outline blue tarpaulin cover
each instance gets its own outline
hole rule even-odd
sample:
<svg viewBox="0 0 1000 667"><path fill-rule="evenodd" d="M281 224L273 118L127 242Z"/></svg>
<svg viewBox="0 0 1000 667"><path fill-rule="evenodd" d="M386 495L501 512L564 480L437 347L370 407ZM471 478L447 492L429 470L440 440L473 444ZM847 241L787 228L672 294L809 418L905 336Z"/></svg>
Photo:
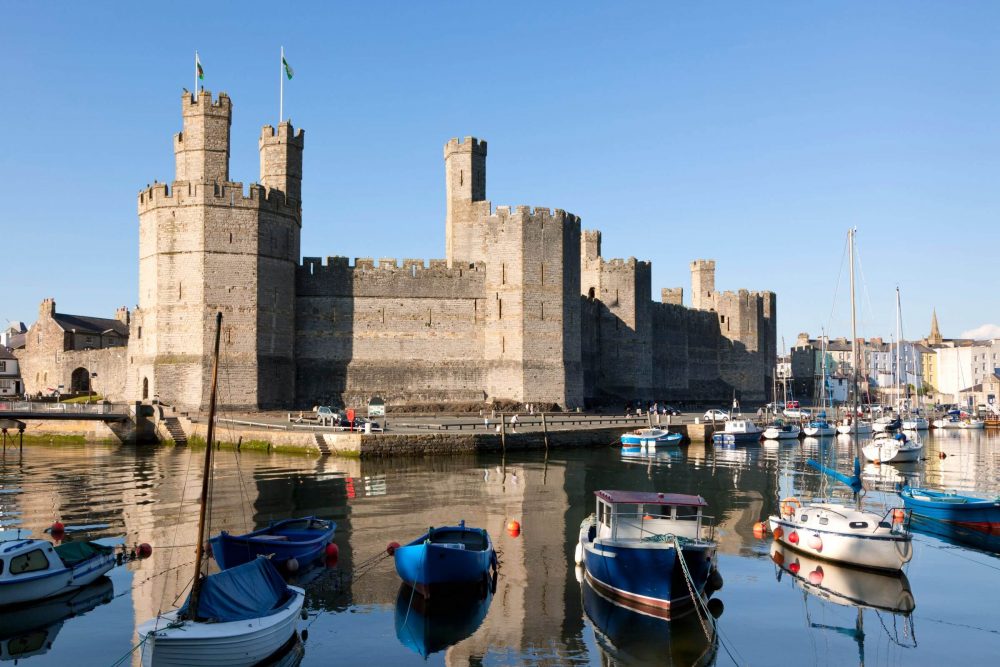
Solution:
<svg viewBox="0 0 1000 667"><path fill-rule="evenodd" d="M285 603L291 594L283 578L267 558L259 558L250 562L206 577L202 586L196 618L201 621L222 622L238 621L267 616ZM186 616L190 597L181 609L182 615Z"/></svg>

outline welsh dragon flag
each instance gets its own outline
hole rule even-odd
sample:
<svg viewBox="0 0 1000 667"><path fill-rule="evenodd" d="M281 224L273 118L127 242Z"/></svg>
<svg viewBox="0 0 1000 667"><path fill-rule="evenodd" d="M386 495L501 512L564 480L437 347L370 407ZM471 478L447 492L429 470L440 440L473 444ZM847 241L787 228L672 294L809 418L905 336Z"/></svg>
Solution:
<svg viewBox="0 0 1000 667"><path fill-rule="evenodd" d="M282 62L286 76L290 80L293 78L294 72L292 68L284 57L282 57Z"/></svg>

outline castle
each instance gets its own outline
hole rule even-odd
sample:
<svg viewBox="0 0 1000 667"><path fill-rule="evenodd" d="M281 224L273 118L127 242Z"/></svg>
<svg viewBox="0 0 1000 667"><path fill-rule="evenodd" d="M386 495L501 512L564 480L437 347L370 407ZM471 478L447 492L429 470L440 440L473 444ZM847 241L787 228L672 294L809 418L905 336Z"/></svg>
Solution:
<svg viewBox="0 0 1000 667"><path fill-rule="evenodd" d="M134 312L117 315L129 325L127 349L89 350L90 361L77 359L73 350L34 355L44 347L28 333L26 391L44 391L31 374L65 376L78 363L101 364L100 354L117 355L102 383L105 396L133 400L153 399L188 409L204 409L209 399L214 313L223 311L222 354L225 372L222 400L235 409L280 408L330 402L359 405L378 394L391 403L509 400L574 408L589 402L640 399L727 401L734 396L762 402L769 395L776 351L776 306L774 292L716 292L714 261L692 262L692 308L683 307L683 289L668 288L653 302L649 262L602 258L600 231L582 231L579 217L559 209L495 206L486 198L487 142L471 138L449 140L444 148L446 186L445 255L444 260L316 258L300 258L303 133L288 122L263 127L259 140L260 183L245 187L229 178L231 102L224 92L215 99L205 90L182 96L183 130L174 137L176 172L172 184L156 183L139 192L139 302Z"/></svg>

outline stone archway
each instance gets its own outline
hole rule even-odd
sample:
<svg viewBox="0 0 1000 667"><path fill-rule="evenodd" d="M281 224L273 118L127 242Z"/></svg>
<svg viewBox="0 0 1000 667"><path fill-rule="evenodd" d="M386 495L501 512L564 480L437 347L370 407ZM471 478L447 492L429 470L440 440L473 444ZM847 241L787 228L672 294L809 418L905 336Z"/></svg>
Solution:
<svg viewBox="0 0 1000 667"><path fill-rule="evenodd" d="M91 391L90 372L85 367L78 367L72 372L71 379L71 391L74 393L88 393Z"/></svg>

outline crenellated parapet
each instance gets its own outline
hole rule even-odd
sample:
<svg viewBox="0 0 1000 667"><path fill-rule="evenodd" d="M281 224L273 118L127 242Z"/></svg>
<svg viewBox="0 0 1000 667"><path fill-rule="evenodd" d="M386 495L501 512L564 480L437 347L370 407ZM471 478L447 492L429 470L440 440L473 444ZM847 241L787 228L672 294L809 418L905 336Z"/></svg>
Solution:
<svg viewBox="0 0 1000 667"><path fill-rule="evenodd" d="M445 159L456 153L469 153L485 157L487 154L487 141L472 136L468 136L463 139L457 137L449 139L444 148L444 155Z"/></svg>
<svg viewBox="0 0 1000 667"><path fill-rule="evenodd" d="M138 212L140 216L155 209L185 206L224 206L273 212L286 216L297 217L299 210L297 203L287 201L285 195L278 191L267 189L260 184L254 183L247 186L240 182L202 183L175 181L172 187L165 183L159 183L146 187L137 194Z"/></svg>
<svg viewBox="0 0 1000 667"><path fill-rule="evenodd" d="M316 257L306 257L297 269L297 296L304 297L337 296L363 297L378 296L388 297L443 298L483 298L486 268L484 263L447 266L446 260L404 259L401 264L396 258L355 258L353 263L346 257L328 257L324 260Z"/></svg>

